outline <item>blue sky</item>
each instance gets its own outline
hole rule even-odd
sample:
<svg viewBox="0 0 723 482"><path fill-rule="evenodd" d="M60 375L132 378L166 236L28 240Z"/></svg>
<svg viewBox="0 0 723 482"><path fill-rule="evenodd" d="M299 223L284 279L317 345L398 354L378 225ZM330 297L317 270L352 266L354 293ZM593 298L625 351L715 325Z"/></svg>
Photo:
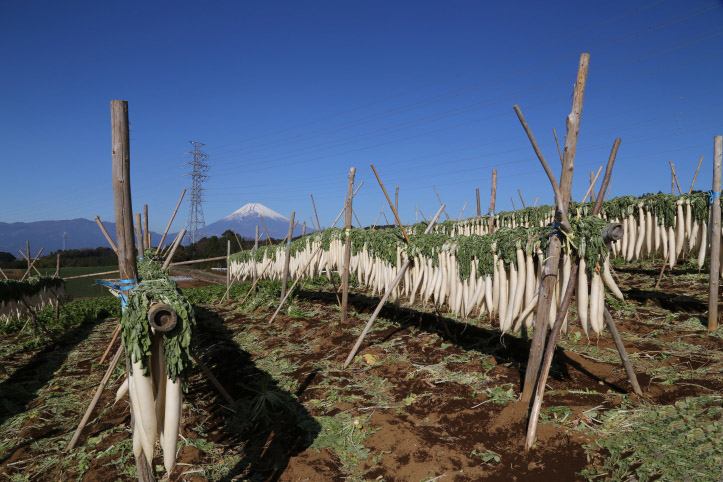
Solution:
<svg viewBox="0 0 723 482"><path fill-rule="evenodd" d="M192 140L205 143L211 166L204 208L207 224L250 202L260 202L283 214L309 221L313 193L324 227L329 225L342 206L350 166L357 166L357 182L365 181L353 206L363 224L373 223L385 200L369 166L373 162L390 192L400 185L400 212L404 222L413 222L417 204L428 217L439 207L432 185L436 186L452 217L475 213L475 187L481 189L483 213L487 211L492 168L498 169L498 211L520 206L518 188L527 202L552 203L552 190L511 107L519 103L551 166L560 169L551 129L563 139L580 52L591 53L590 70L578 145L573 196L578 201L588 187L589 171L605 163L615 137L623 138L613 176L612 196L670 190L669 160L674 162L683 190L687 190L700 155L706 156L695 187L711 189L713 136L723 134L723 2L659 0L591 2L372 1L282 2L3 2L0 11L0 51L4 63L0 83L0 140L3 146L0 188L0 222L100 217L112 221L109 100L129 100L133 201L136 212L149 203L152 230L162 231L182 189L190 184L183 162ZM188 205L185 201L174 228L179 229L186 221Z"/></svg>

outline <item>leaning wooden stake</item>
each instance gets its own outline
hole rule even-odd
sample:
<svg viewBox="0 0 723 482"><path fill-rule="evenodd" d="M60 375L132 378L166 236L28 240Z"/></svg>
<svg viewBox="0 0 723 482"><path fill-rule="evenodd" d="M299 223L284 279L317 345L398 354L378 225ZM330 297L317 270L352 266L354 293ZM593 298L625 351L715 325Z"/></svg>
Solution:
<svg viewBox="0 0 723 482"><path fill-rule="evenodd" d="M437 190L435 185L433 185L434 190L440 204L441 205L443 205L441 198ZM444 212L447 220L450 220L450 218L445 208Z"/></svg>
<svg viewBox="0 0 723 482"><path fill-rule="evenodd" d="M708 312L708 330L712 331L716 329L718 325L718 306L719 294L721 227L721 208L720 204L723 143L723 136L716 136L714 140L714 159L713 182L711 198L712 210L712 217L711 221L713 234L710 241L710 272L709 289Z"/></svg>
<svg viewBox="0 0 723 482"><path fill-rule="evenodd" d="M96 390L95 394L81 420L73 436L64 451L68 452L74 448L79 438L102 394L103 391L118 363L123 352L123 346L121 345L116 352L105 374Z"/></svg>
<svg viewBox="0 0 723 482"><path fill-rule="evenodd" d="M110 352L121 331L121 327L120 322L116 327L114 331L111 339L106 349L103 354L98 363L102 365Z"/></svg>
<svg viewBox="0 0 723 482"><path fill-rule="evenodd" d="M186 233L186 229L184 227L178 234L162 266L164 270L168 268L174 256L177 249Z"/></svg>
<svg viewBox="0 0 723 482"><path fill-rule="evenodd" d="M495 213L496 201L497 179L497 170L493 168L492 172L491 193L491 199L489 209L490 220L489 225L490 233L493 233L495 230Z"/></svg>
<svg viewBox="0 0 723 482"><path fill-rule="evenodd" d="M526 207L522 194L520 189L518 189L518 194L522 204L523 209L527 208Z"/></svg>
<svg viewBox="0 0 723 482"><path fill-rule="evenodd" d="M114 100L111 104L112 138L112 174L117 243L120 279L137 281L136 257L134 251L133 226L133 218L131 198L130 173L130 149L128 115L128 105L126 101ZM139 482L154 481L153 470L143 454L136 458L136 465ZM134 416L131 415L131 429L136 430ZM126 365L128 374L130 364L128 355L126 352Z"/></svg>
<svg viewBox="0 0 723 482"><path fill-rule="evenodd" d="M233 398L229 394L207 366L195 353L191 352L191 356L195 362L201 369L205 375L232 407L235 411L237 405Z"/></svg>
<svg viewBox="0 0 723 482"><path fill-rule="evenodd" d="M350 262L351 260L351 240L350 235L352 215L352 202L354 183L356 168L351 166L348 177L348 188L346 204L345 225L345 242L343 264L342 277L341 281L342 285L341 316L341 322L343 325L346 321L348 299L349 277ZM398 200L398 186L397 188L397 202Z"/></svg>
<svg viewBox="0 0 723 482"><path fill-rule="evenodd" d="M316 208L313 196L313 195L314 194L310 195L315 216L316 220L317 227L320 232L322 229L320 224L319 221L318 213Z"/></svg>
<svg viewBox="0 0 723 482"><path fill-rule="evenodd" d="M604 309L604 317L609 330L614 341L629 380L633 388L634 393L639 396L643 395L642 391L631 363L628 356L620 335L610 313L606 305Z"/></svg>
<svg viewBox="0 0 723 482"><path fill-rule="evenodd" d="M141 214L136 212L135 217L135 224L137 255L142 258L144 255L145 244L143 238L143 231L141 219Z"/></svg>
<svg viewBox="0 0 723 482"><path fill-rule="evenodd" d="M674 165L672 161L669 161L669 162L671 169L672 176L678 190L680 196L681 194L682 196L682 191L675 172Z"/></svg>
<svg viewBox="0 0 723 482"><path fill-rule="evenodd" d="M476 188L476 199L477 213L477 217L479 217L481 216L481 212L480 193L479 188Z"/></svg>
<svg viewBox="0 0 723 482"><path fill-rule="evenodd" d="M691 193L694 187L697 177L699 171L704 157L705 156L701 156L698 163L697 168L696 170L689 189L688 194L692 194Z"/></svg>
<svg viewBox="0 0 723 482"><path fill-rule="evenodd" d="M264 220L263 216L259 214L259 217L261 221L264 228L265 233L267 237L267 242L269 246L272 245L271 237L270 236Z"/></svg>
<svg viewBox="0 0 723 482"><path fill-rule="evenodd" d="M597 199L594 194L594 187L600 173L602 169L602 166L600 166L596 174L593 177L593 171L590 172L591 177L590 178L590 183L589 187L584 196L581 203L585 203L589 194L591 197L591 201L597 202ZM600 192L603 193L602 189Z"/></svg>
<svg viewBox="0 0 723 482"><path fill-rule="evenodd" d="M102 232L105 237L116 254L117 256L118 250L116 244L110 236L99 217L100 216L95 216L95 220Z"/></svg>
<svg viewBox="0 0 723 482"><path fill-rule="evenodd" d="M282 284L281 291L280 300L283 300L285 296L287 285L287 281L289 273L289 269L291 254L291 247L290 245L293 238L294 220L295 216L295 212L292 212L290 218L289 227L289 231L287 236L287 240L286 253L282 275Z"/></svg>
<svg viewBox="0 0 723 482"><path fill-rule="evenodd" d="M372 315L368 321L344 363L343 367L347 368L357 353L365 337L371 328L375 320L378 316L389 297L403 277L411 262L411 258L407 258L401 267L399 271L387 289ZM425 230L425 234L429 234L445 207L443 203Z"/></svg>
<svg viewBox="0 0 723 482"><path fill-rule="evenodd" d="M172 215L165 229L161 239L156 250L156 255L158 255L164 243L167 234L172 224L178 210L185 195L186 189L184 189L181 195Z"/></svg>
<svg viewBox="0 0 723 482"><path fill-rule="evenodd" d="M589 62L589 54L584 53L580 56L578 72L573 94L573 103L571 112L568 116L566 123L567 131L565 142L561 180L558 186L550 169L536 144L530 130L526 128L534 149L547 173L555 193L557 209L555 216L555 222L559 223L565 230L569 229L566 215L574 170L574 164L580 121L584 98L584 94ZM561 246L561 242L559 236L551 236L546 256L547 260L543 268L542 280L538 298L536 325L533 336L525 375L524 384L521 400L526 403L530 401L533 394L543 352L554 289L557 278ZM518 116L522 116L518 108ZM524 118L520 117L521 123ZM523 127L527 126L524 121Z"/></svg>

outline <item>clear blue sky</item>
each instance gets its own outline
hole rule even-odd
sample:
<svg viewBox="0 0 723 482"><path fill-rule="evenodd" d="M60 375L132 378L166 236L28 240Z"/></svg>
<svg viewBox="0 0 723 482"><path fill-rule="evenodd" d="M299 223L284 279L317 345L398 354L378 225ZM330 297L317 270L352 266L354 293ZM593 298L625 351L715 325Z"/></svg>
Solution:
<svg viewBox="0 0 723 482"><path fill-rule="evenodd" d="M573 198L580 200L588 185L589 172L605 162L615 137L623 138L613 176L612 195L670 191L669 160L674 162L684 191L688 188L699 156L706 156L696 187L711 189L713 136L723 134L723 2L704 0L584 2L376 1L276 2L4 2L0 8L0 49L3 65L0 81L0 140L3 146L0 188L0 222L100 217L112 221L109 100L129 100L133 201L136 212L149 203L152 229L162 231L182 189L189 185L184 156L193 140L205 143L211 166L204 212L208 224L249 202L259 202L287 216L293 209L307 223L312 212L309 194L313 192L323 225L328 226L342 206L349 167L357 167L357 182L365 182L353 206L364 224L373 222L385 200L369 166L373 162L390 192L399 184L402 221L413 222L416 204L429 216L439 207L432 185L436 185L453 218L469 200L464 216L474 214L475 188L481 188L483 212L487 210L492 168L499 170L498 211L520 206L517 188L528 202L552 203L552 191L511 106L519 103L551 165L560 169L551 129L563 136L580 52L592 54L579 140ZM179 229L186 221L188 205L185 201L174 228Z"/></svg>

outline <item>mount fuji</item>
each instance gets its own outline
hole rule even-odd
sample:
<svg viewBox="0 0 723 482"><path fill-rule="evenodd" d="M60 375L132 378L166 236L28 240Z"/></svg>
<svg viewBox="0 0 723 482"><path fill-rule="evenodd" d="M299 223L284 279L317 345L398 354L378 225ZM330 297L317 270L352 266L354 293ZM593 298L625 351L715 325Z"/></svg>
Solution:
<svg viewBox="0 0 723 482"><path fill-rule="evenodd" d="M283 239L288 233L290 219L259 203L248 203L243 206L229 215L213 223L206 226L205 230L206 236L220 236L227 230L233 230L240 236L249 239L254 239L256 226L259 226L259 234L261 239L265 239L264 222L268 229L270 237L277 239ZM302 232L301 220L294 230L294 236L300 236ZM307 233L312 230L307 226ZM261 215L263 219L263 224L261 220Z"/></svg>

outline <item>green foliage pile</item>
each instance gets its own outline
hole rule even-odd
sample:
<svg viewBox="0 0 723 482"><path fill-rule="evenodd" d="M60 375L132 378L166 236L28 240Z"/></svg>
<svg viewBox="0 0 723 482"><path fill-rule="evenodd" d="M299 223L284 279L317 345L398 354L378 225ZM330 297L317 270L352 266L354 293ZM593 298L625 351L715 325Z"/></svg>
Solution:
<svg viewBox="0 0 723 482"><path fill-rule="evenodd" d="M140 361L145 376L149 373L148 360L151 355L152 333L147 318L149 310L154 303L161 302L171 307L178 315L177 325L171 330L163 334L163 345L167 376L174 381L185 374L192 364L190 349L193 329L195 325L195 316L192 306L174 282L156 261L147 258L138 261L139 282L127 294L127 304L121 317L122 341L133 361Z"/></svg>
<svg viewBox="0 0 723 482"><path fill-rule="evenodd" d="M57 289L63 286L63 280L55 277L35 276L22 281L14 280L0 280L0 303L14 302L31 297L37 294L46 288L51 289Z"/></svg>

